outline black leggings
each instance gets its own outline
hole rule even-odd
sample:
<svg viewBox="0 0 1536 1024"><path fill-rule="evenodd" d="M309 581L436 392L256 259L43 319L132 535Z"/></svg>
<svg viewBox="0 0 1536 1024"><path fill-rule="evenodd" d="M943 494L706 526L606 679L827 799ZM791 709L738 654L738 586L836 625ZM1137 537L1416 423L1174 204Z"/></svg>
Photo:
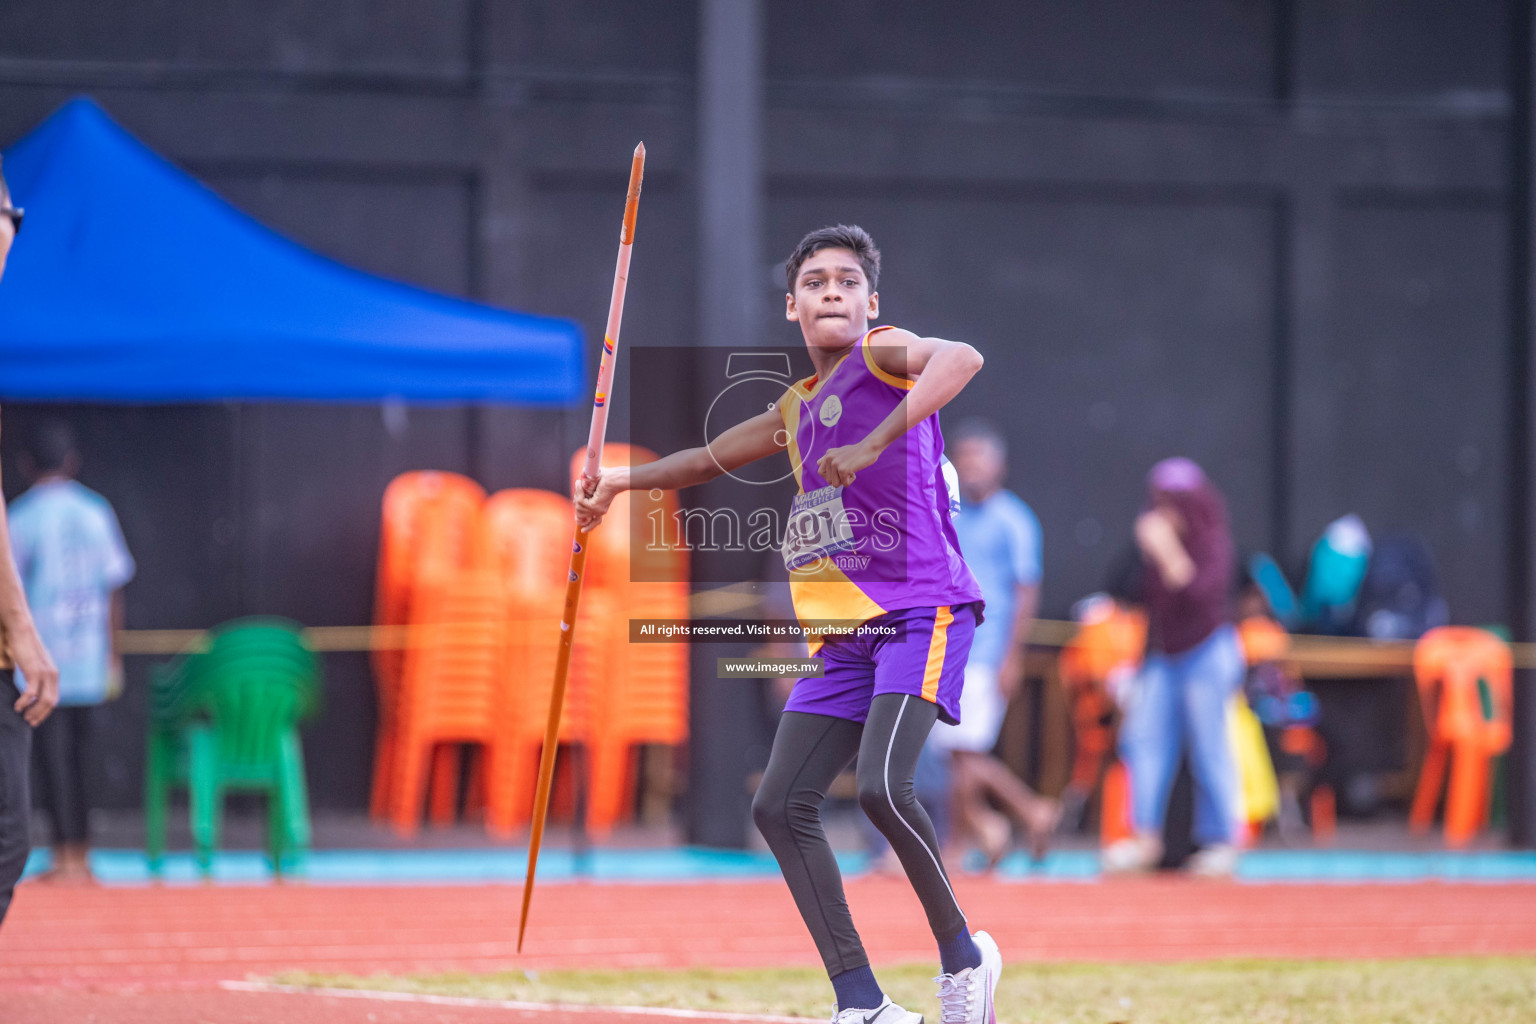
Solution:
<svg viewBox="0 0 1536 1024"><path fill-rule="evenodd" d="M94 706L62 706L56 708L46 720L33 731L33 768L38 796L51 821L53 845L86 843L88 839L89 790L88 779L91 758L99 755L94 746L95 735L94 722L98 709Z"/></svg>
<svg viewBox="0 0 1536 1024"><path fill-rule="evenodd" d="M796 712L782 714L765 773L752 805L754 820L775 856L831 977L867 965L869 961L849 912L836 859L821 826L820 807L833 780L857 757L856 773L860 806L891 844L926 911L933 934L942 943L956 938L967 925L944 869L934 828L914 794L913 777L918 756L937 717L937 705L917 697L898 694L876 695L864 725L840 718Z"/></svg>

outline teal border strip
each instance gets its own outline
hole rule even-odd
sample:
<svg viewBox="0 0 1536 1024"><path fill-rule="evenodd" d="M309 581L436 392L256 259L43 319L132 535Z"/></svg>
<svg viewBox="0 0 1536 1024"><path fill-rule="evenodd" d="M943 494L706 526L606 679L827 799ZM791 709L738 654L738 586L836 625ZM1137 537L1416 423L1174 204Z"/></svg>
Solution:
<svg viewBox="0 0 1536 1024"><path fill-rule="evenodd" d="M1236 875L1241 882L1260 884L1289 883L1536 882L1536 851L1448 852L1386 852L1319 850L1278 851L1260 850L1244 855ZM301 864L290 865L289 874L315 885L387 885L520 884L527 873L525 848L473 850L323 850L310 853ZM538 877L545 882L652 883L748 880L778 878L778 867L768 852L681 848L595 849L579 855L569 850L544 851ZM1090 882L1100 879L1098 856L1094 851L1057 851L1036 864L1017 852L999 864L998 876L1011 881ZM154 882L142 850L102 849L91 852L92 870L103 885L145 886ZM223 851L214 855L213 881L232 885L269 883L274 876L266 856L256 851ZM162 879L167 885L202 883L191 852L166 854ZM869 859L862 853L839 854L841 868L850 876L867 871ZM46 870L52 860L48 850L37 850L30 856L24 879ZM975 856L964 864L969 871L982 866Z"/></svg>

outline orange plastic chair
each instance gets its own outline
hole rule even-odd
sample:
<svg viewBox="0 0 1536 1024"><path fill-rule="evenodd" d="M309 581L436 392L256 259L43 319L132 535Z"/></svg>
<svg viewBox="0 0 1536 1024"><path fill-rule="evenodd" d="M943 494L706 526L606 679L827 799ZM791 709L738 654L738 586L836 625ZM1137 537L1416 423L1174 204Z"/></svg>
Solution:
<svg viewBox="0 0 1536 1024"><path fill-rule="evenodd" d="M485 496L482 488L469 478L449 472L417 471L399 475L386 489L383 499L374 624L384 626L403 626L410 622L413 592L418 581L428 572L467 567L473 559L474 525ZM378 649L372 657L378 701L378 727L370 811L372 818L383 819L389 815L397 699L405 660L404 649Z"/></svg>
<svg viewBox="0 0 1536 1024"><path fill-rule="evenodd" d="M583 613L584 621L597 629L607 652L608 671L592 679L591 718L587 740L589 791L587 825L595 835L604 837L626 813L635 784L630 752L639 744L681 745L688 737L688 649L685 643L630 643L629 620L646 618L687 619L689 615L688 551L676 542L676 494L632 491L618 496L601 526L590 534L587 588L605 596L612 610L604 620ZM655 460L655 454L637 446L617 444L604 447L603 465L639 464ZM577 451L570 464L573 481L579 474L585 451Z"/></svg>
<svg viewBox="0 0 1536 1024"><path fill-rule="evenodd" d="M1445 788L1445 840L1449 847L1465 847L1487 819L1491 759L1508 749L1512 736L1512 658L1509 645L1489 631L1467 627L1440 627L1425 634L1415 647L1414 667L1428 734L1428 745L1409 820L1415 832L1429 829L1449 766L1449 781Z"/></svg>
<svg viewBox="0 0 1536 1024"><path fill-rule="evenodd" d="M1100 796L1102 806L1100 842L1102 846L1107 847L1123 839L1131 838L1134 834L1131 819L1131 802L1129 774L1124 764L1117 759L1108 765L1103 772Z"/></svg>
<svg viewBox="0 0 1536 1024"><path fill-rule="evenodd" d="M374 622L381 625L407 624L411 590L426 565L435 562L464 567L469 565L474 549L476 520L486 494L478 483L459 474L436 471L412 471L396 477L384 491ZM375 662L391 680L397 682L404 652L386 649L375 653Z"/></svg>
<svg viewBox="0 0 1536 1024"><path fill-rule="evenodd" d="M434 471L415 471L398 476L385 491L376 600L375 623L381 625L403 625L409 622L411 595L416 580L431 570L468 566L473 548L471 526L485 492L477 483L457 474ZM379 707L374 779L370 810L375 820L388 817L393 750L394 705L404 659L403 648L376 649L373 658ZM433 777L440 781L434 794L434 818L442 818L445 793L441 784L457 777L456 750L445 748L437 752Z"/></svg>
<svg viewBox="0 0 1536 1024"><path fill-rule="evenodd" d="M512 489L499 492L487 500L480 523L482 560L506 587L506 674L500 686L494 738L485 783L488 831L506 837L531 817L538 758L542 745L553 682L574 525L571 500L553 492L530 489ZM559 738L565 743L585 741L588 733L593 682L606 674L608 648L601 625L614 617L607 594L589 585L583 591Z"/></svg>
<svg viewBox="0 0 1536 1024"><path fill-rule="evenodd" d="M433 502L420 511L418 526L414 570L418 584L432 574L440 572L453 573L475 567L479 557L477 526L484 493L477 483L472 489L461 488L461 492L446 499ZM430 778L429 814L433 824L447 825L456 817L461 750L459 744L445 743L437 746L433 754Z"/></svg>
<svg viewBox="0 0 1536 1024"><path fill-rule="evenodd" d="M505 675L507 622L505 589L499 576L489 571L472 569L435 572L418 582L413 595L409 646L406 652L391 744L393 760L389 790L390 818L398 834L411 835L419 828L431 752L444 744L492 744L502 681ZM451 795L456 792L457 778L447 777L442 789ZM447 760L457 768L457 756Z"/></svg>
<svg viewBox="0 0 1536 1024"><path fill-rule="evenodd" d="M1107 600L1086 619L1058 657L1058 672L1070 702L1075 738L1075 757L1068 785L1086 797L1097 788L1101 789L1101 841L1107 844L1132 833L1128 819L1128 783L1124 768L1114 757L1116 706L1106 687L1113 674L1133 670L1141 661L1146 641L1146 615Z"/></svg>

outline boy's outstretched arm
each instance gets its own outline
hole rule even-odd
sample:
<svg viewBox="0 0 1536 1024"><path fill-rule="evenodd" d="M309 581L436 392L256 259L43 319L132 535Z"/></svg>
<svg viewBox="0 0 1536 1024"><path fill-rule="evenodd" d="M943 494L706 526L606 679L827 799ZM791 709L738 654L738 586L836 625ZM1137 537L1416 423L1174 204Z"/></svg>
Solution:
<svg viewBox="0 0 1536 1024"><path fill-rule="evenodd" d="M604 467L600 472L596 487L589 492L583 490L581 478L575 480L573 496L578 526L584 533L600 523L616 495L627 490L673 490L706 482L726 472L784 450L787 446L787 436L780 412L775 408L759 414L723 432L707 446L685 449L644 465Z"/></svg>
<svg viewBox="0 0 1536 1024"><path fill-rule="evenodd" d="M896 408L859 443L827 450L817 465L818 473L832 485L843 486L852 483L858 471L874 463L882 451L914 425L936 412L956 396L983 365L983 356L968 344L934 338L922 338L900 328L881 332L879 344L872 344L870 350L877 366L889 374L915 380L908 394Z"/></svg>

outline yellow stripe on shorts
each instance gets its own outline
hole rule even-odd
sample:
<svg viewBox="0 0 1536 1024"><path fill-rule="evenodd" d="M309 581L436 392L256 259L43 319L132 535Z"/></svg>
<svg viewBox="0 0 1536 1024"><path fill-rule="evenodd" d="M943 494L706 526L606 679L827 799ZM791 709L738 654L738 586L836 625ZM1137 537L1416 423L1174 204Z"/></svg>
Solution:
<svg viewBox="0 0 1536 1024"><path fill-rule="evenodd" d="M930 702L935 702L944 664L947 645L947 627L954 621L950 606L939 606L936 611L936 618L923 679L921 697Z"/></svg>

